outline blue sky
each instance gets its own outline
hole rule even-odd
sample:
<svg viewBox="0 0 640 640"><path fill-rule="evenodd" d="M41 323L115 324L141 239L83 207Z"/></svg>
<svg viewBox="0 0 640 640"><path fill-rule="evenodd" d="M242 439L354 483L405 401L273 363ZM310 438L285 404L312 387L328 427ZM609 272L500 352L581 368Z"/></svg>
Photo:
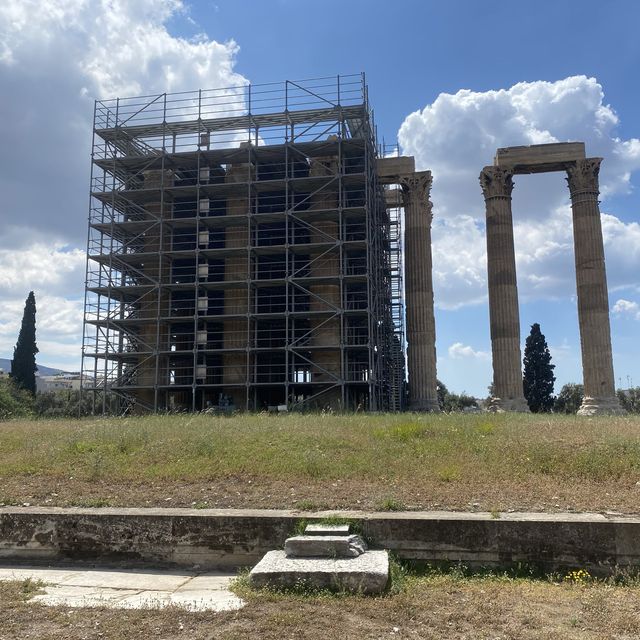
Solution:
<svg viewBox="0 0 640 640"><path fill-rule="evenodd" d="M498 146L568 140L585 140L588 154L604 156L601 180L616 382L640 384L638 333L640 326L640 121L638 84L640 4L634 0L513 2L509 3L353 0L313 2L305 0L4 0L0 7L0 187L5 195L0 206L0 355L10 358L26 293L33 288L40 302L39 341L42 364L79 368L92 102L94 98L222 86L244 81L257 83L365 71L380 137L391 143L400 137L404 152L415 155L419 168L434 172L434 280L436 293L439 377L453 390L485 395L491 376L482 198L476 176ZM517 176L513 202L523 335L538 321L550 344L559 385L581 378L568 196L562 175ZM38 176L36 182L14 167L27 167Z"/></svg>

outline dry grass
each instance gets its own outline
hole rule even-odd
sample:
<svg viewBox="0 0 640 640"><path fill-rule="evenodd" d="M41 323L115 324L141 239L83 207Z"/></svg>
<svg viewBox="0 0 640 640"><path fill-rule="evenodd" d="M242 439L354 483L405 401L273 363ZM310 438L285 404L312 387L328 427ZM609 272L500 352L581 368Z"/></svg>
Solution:
<svg viewBox="0 0 640 640"><path fill-rule="evenodd" d="M357 415L245 415L229 417L198 415L86 420L10 421L0 423L0 503L97 506L159 506L300 508L304 509L339 508L480 509L489 511L524 510L614 510L637 514L640 491L640 417L580 418L573 416L482 415Z"/></svg>
<svg viewBox="0 0 640 640"><path fill-rule="evenodd" d="M250 638L276 640L293 638L310 640L402 638L407 639L497 639L565 639L636 638L640 636L640 588L636 586L614 586L602 583L571 583L494 577L468 578L455 575L435 575L408 579L401 593L374 598L350 596L302 596L261 593L250 594L247 606L240 611L221 613L188 613L178 609L135 611L96 609L49 608L27 601L23 583L0 583L0 638L28 640L51 638L70 640L101 639L121 640L134 637L172 639L177 638L243 640Z"/></svg>

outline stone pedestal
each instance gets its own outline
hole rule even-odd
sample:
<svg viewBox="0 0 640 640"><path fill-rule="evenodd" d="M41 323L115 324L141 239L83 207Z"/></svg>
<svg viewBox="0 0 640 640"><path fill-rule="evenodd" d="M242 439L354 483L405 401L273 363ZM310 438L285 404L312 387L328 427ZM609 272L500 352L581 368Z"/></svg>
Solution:
<svg viewBox="0 0 640 640"><path fill-rule="evenodd" d="M567 178L571 196L574 236L574 244L578 309L584 381L584 399L578 415L619 414L624 413L615 394L610 329L608 296L602 232L598 198L599 190L598 177L601 158L586 158L567 168Z"/></svg>
<svg viewBox="0 0 640 640"><path fill-rule="evenodd" d="M519 312L511 204L511 195L513 187L512 172L488 165L480 174L480 180L486 205L486 226L489 304L493 370L493 396L489 409L493 411L529 411L523 392L521 361Z"/></svg>
<svg viewBox="0 0 640 640"><path fill-rule="evenodd" d="M409 410L439 412L437 394L434 303L433 298L431 237L432 205L428 198L432 182L431 173L426 171L411 174L401 177L399 182L402 188L404 209L405 277L408 377L410 403Z"/></svg>

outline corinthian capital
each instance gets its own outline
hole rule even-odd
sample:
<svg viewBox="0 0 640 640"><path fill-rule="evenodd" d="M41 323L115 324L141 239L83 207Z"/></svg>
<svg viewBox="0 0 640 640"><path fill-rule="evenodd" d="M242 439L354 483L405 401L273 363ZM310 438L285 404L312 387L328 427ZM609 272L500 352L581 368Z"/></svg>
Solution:
<svg viewBox="0 0 640 640"><path fill-rule="evenodd" d="M402 189L404 202L406 206L413 201L421 202L425 204L429 202L429 196L432 183L432 176L430 171L425 171L404 175L399 178L399 183Z"/></svg>
<svg viewBox="0 0 640 640"><path fill-rule="evenodd" d="M577 160L574 166L567 167L567 180L571 194L586 191L598 193L599 189L599 171L602 158L587 158L585 159Z"/></svg>
<svg viewBox="0 0 640 640"><path fill-rule="evenodd" d="M513 189L514 184L512 178L514 174L510 171L499 167L491 166L486 166L481 172L479 178L483 194L485 199L502 196L506 197L510 197Z"/></svg>

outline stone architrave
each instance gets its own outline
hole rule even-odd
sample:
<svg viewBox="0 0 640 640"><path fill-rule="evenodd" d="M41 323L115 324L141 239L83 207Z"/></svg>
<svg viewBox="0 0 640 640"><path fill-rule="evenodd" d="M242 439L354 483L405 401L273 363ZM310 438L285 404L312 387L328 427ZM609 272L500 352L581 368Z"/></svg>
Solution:
<svg viewBox="0 0 640 640"><path fill-rule="evenodd" d="M615 394L614 377L610 331L609 306L602 232L598 198L599 192L598 178L601 158L585 158L567 167L567 177L571 198L573 223L578 312L581 344L584 385L584 400L577 414L590 415L624 413Z"/></svg>
<svg viewBox="0 0 640 640"><path fill-rule="evenodd" d="M405 286L406 308L408 378L410 402L409 408L414 411L439 412L437 393L434 306L432 279L431 225L432 217L432 204L429 199L432 178L429 170L400 176L399 183L403 191L405 255Z"/></svg>
<svg viewBox="0 0 640 640"><path fill-rule="evenodd" d="M481 171L480 180L486 206L486 227L489 303L493 370L493 395L490 406L492 411L529 411L523 392L520 339L520 327L511 203L513 185L512 172L498 167L488 166Z"/></svg>

